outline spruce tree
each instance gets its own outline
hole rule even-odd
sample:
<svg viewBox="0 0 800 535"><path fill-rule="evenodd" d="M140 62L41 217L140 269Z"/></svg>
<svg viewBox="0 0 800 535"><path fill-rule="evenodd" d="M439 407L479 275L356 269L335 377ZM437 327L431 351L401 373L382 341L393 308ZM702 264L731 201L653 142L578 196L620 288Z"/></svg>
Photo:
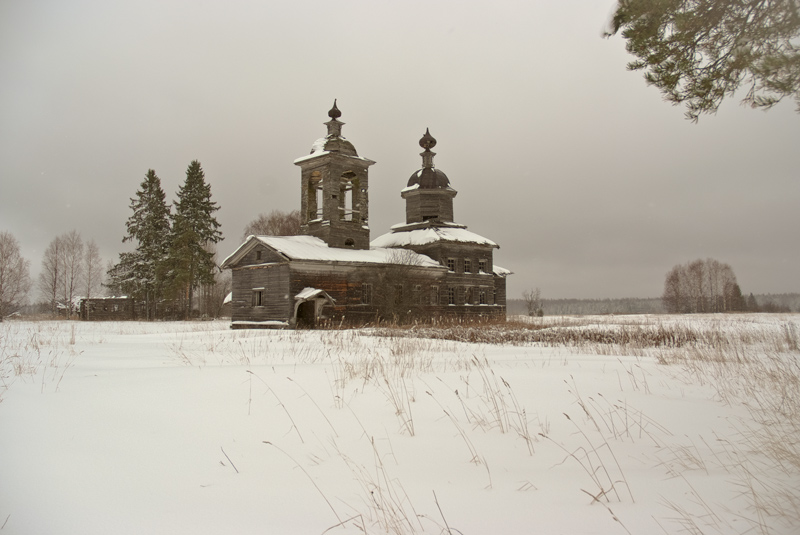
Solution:
<svg viewBox="0 0 800 535"><path fill-rule="evenodd" d="M188 166L185 184L180 187L175 205L175 212L172 217L172 229L170 243L169 272L172 288L181 298L186 299L185 308L187 316L191 314L194 289L201 285L214 283L216 266L213 253L208 246L221 240L223 236L219 230L220 225L212 214L220 208L211 199L210 185L205 182L205 177L200 163L196 159Z"/></svg>
<svg viewBox="0 0 800 535"><path fill-rule="evenodd" d="M122 242L133 241L138 243L135 251L121 254L119 263L109 271L110 285L122 292L144 301L147 318L152 320L155 316L155 304L163 296L164 286L164 267L169 251L170 225L170 209L159 178L153 169L149 169L134 198L130 199L130 207L133 212L126 223L127 233Z"/></svg>

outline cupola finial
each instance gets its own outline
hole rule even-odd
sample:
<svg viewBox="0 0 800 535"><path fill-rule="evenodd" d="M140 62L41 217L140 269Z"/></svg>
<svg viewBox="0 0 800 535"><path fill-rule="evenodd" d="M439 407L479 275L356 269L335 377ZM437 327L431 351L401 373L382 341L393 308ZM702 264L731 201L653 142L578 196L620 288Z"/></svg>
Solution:
<svg viewBox="0 0 800 535"><path fill-rule="evenodd" d="M422 148L429 150L433 148L437 143L436 139L431 135L428 128L426 128L426 132L420 140L419 143Z"/></svg>
<svg viewBox="0 0 800 535"><path fill-rule="evenodd" d="M333 106L330 111L329 109L328 115L330 118L335 120L341 117L341 111L338 109L337 104L337 99L335 99L334 102Z"/></svg>
<svg viewBox="0 0 800 535"><path fill-rule="evenodd" d="M437 142L435 138L430 133L428 128L426 128L426 132L419 141L420 146L426 150L421 155L423 159L423 168L434 168L433 159L436 153L432 152L430 149L436 146Z"/></svg>
<svg viewBox="0 0 800 535"><path fill-rule="evenodd" d="M333 107L329 110L328 115L330 117L330 121L324 123L328 128L328 137L341 137L341 128L345 124L337 119L341 116L341 112L338 108L336 98L334 101Z"/></svg>

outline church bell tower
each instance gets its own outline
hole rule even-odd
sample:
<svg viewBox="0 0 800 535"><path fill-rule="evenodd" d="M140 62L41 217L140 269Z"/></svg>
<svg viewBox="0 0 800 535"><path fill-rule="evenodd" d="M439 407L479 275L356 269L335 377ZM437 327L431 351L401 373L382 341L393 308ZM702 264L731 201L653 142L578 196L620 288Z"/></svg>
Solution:
<svg viewBox="0 0 800 535"><path fill-rule="evenodd" d="M368 169L375 161L358 156L355 147L341 135L343 122L339 121L341 114L335 100L332 109L328 112L327 135L314 143L309 154L294 161L301 169L301 233L321 238L330 247L360 249L369 249L370 237L368 204Z"/></svg>

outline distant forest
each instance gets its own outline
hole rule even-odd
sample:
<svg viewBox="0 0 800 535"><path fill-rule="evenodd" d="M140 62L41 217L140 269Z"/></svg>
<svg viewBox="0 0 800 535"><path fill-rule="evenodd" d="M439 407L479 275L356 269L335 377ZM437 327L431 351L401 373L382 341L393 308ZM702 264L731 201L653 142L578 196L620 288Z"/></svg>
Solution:
<svg viewBox="0 0 800 535"><path fill-rule="evenodd" d="M582 315L605 314L662 314L667 312L660 298L632 298L610 299L549 299L543 298L541 302L544 315ZM783 294L758 294L753 296L761 312L800 312L800 293L785 293ZM507 303L507 311L509 315L526 315L526 307L523 299L509 299ZM749 300L749 295L745 297Z"/></svg>

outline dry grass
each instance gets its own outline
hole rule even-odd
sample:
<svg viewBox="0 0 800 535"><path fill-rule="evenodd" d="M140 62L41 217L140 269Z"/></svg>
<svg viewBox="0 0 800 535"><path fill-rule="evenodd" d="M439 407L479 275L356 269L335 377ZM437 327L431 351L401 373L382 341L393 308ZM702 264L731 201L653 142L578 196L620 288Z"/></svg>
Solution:
<svg viewBox="0 0 800 535"><path fill-rule="evenodd" d="M457 432L459 455L492 485L491 470L471 433L493 433L526 448L530 456L551 443L563 453L563 462L581 467L590 486L576 482L594 503L599 502L624 526L607 505L613 501L635 501L615 452L621 442L644 441L655 449L654 465L686 486L689 501L662 500L667 513L658 522L689 533L771 533L775 527L800 525L800 339L797 316L732 315L699 317L653 316L540 318L514 321L317 331L242 331L209 330L210 324L175 323L156 326L171 335L164 351L186 366L203 366L211 363L239 365L250 371L245 387L263 386L286 416L286 426L303 442L309 426L292 418L290 399L279 396L268 382L252 372L252 366L320 364L327 370L332 407L347 409L355 396L368 390L380 392L401 433L413 438L423 431L414 419L421 398L437 404L444 422ZM519 401L510 383L486 356L485 344L552 346L570 353L638 357L634 359L608 359L620 365L620 385L646 396L660 373L688 385L706 385L720 403L743 408L743 417L729 421L736 431L725 436L676 436L645 413L622 400L580 393L574 381L564 385L573 398L572 408L563 409L570 431L564 436L563 425L551 433L549 421L533 417ZM133 322L102 325L60 321L56 322L8 322L0 325L0 400L15 381L34 381L54 390L77 357L80 343L102 344L109 334L137 334L145 328ZM340 525L351 524L366 532L413 533L434 525L443 531L449 528L417 514L399 480L391 475L367 431L374 462L368 467L353 460L347 452L336 449L362 490L362 504L347 504L354 514L342 515L329 503ZM747 509L732 511L691 485L693 478L722 470L736 484L739 499L746 500ZM337 430L314 399L298 384L304 398L310 398L336 438ZM658 369L642 365L644 360L660 363ZM440 376L451 372L448 385ZM731 517L742 523L733 527Z"/></svg>

